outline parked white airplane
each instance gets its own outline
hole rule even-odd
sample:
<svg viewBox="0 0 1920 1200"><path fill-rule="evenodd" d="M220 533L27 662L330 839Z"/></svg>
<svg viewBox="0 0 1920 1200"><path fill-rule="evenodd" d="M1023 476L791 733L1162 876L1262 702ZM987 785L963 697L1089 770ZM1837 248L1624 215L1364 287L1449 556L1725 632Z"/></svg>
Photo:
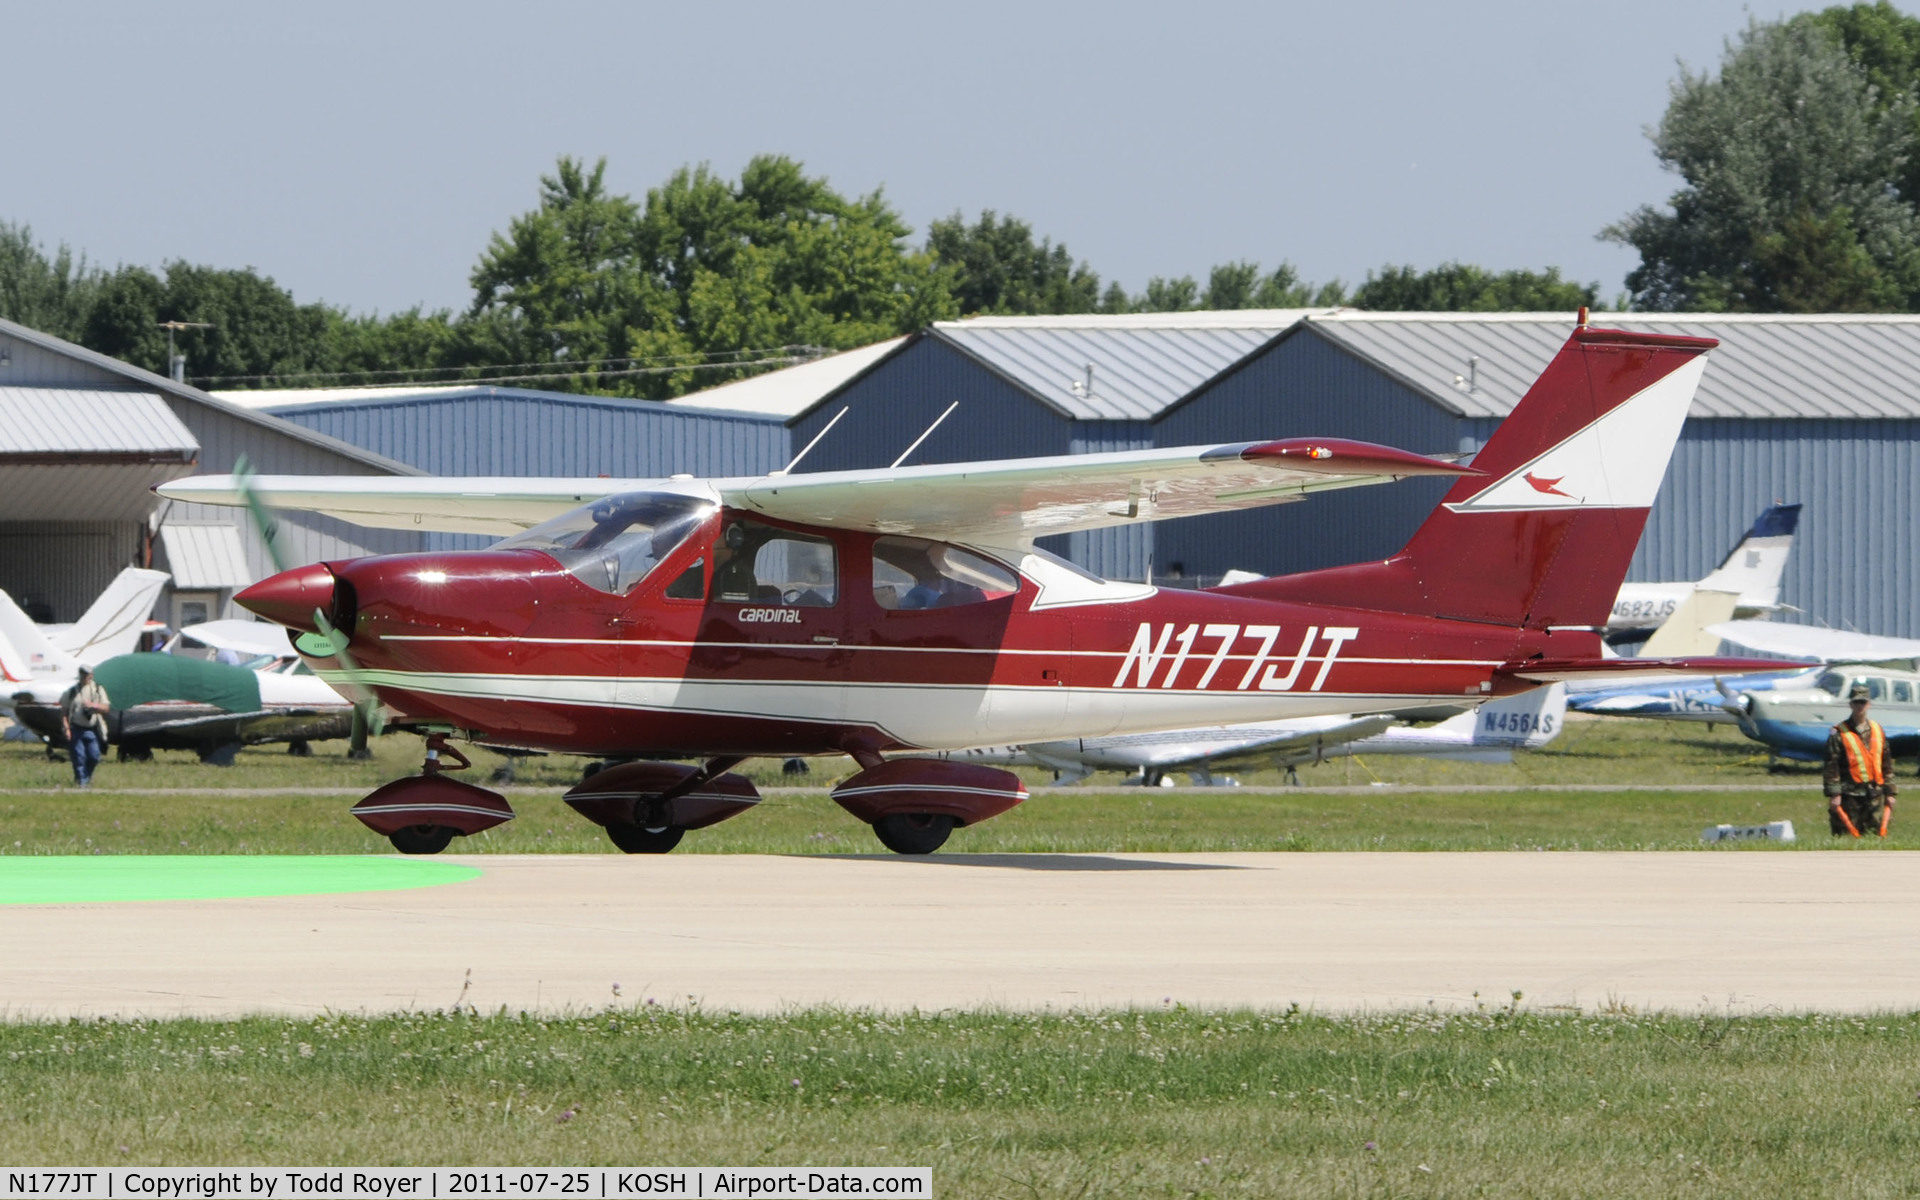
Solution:
<svg viewBox="0 0 1920 1200"><path fill-rule="evenodd" d="M1514 748L1539 748L1556 738L1564 723L1567 687L1563 682L1490 702L1427 728L1406 727L1389 716L1324 716L1162 732L1118 735L948 752L940 756L959 761L1037 766L1056 770L1062 783L1080 782L1097 770L1137 771L1147 786L1162 785L1169 773L1186 772L1196 784L1212 784L1214 770L1285 768L1291 781L1298 765L1346 755L1410 755L1489 763L1509 762Z"/></svg>
<svg viewBox="0 0 1920 1200"><path fill-rule="evenodd" d="M1660 627L1696 591L1725 592L1738 596L1733 616L1747 618L1780 611L1781 583L1802 508L1801 504L1771 506L1759 516L1751 529L1713 572L1696 582L1623 583L1618 593L1605 630L1610 640L1633 640Z"/></svg>
<svg viewBox="0 0 1920 1200"><path fill-rule="evenodd" d="M166 572L129 567L120 573L75 623L41 625L34 622L4 591L0 591L0 678L15 684L54 676L71 677L80 663L93 666L107 659L132 652L162 589L170 577Z"/></svg>
<svg viewBox="0 0 1920 1200"><path fill-rule="evenodd" d="M1920 659L1920 639L1891 637L1813 626L1746 620L1734 620L1707 626L1707 632L1737 646L1803 661L1857 663Z"/></svg>

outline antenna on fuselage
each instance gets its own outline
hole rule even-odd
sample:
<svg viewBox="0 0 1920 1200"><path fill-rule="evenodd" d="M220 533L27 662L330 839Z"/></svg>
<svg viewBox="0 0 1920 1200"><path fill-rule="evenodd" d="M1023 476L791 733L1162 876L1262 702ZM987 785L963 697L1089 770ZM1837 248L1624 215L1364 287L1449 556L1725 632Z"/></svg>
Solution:
<svg viewBox="0 0 1920 1200"><path fill-rule="evenodd" d="M789 462L784 468L769 473L770 476L783 476L789 473L831 430L849 411L849 407L843 407L839 413L797 454Z"/></svg>
<svg viewBox="0 0 1920 1200"><path fill-rule="evenodd" d="M938 427L958 406L959 402L954 401L947 408L891 465L889 469L898 468Z"/></svg>

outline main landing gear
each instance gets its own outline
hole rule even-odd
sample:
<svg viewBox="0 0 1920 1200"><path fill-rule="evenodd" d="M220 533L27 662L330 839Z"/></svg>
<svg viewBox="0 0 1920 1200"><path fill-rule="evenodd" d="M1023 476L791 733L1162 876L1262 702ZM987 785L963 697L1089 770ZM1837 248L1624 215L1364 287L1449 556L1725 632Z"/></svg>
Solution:
<svg viewBox="0 0 1920 1200"><path fill-rule="evenodd" d="M679 763L646 761L600 764L564 796L569 806L603 827L614 845L627 854L664 854L676 848L688 830L705 827L733 817L758 803L761 797L750 780L729 771L742 760L737 757L713 758L698 768Z"/></svg>
<svg viewBox="0 0 1920 1200"><path fill-rule="evenodd" d="M1012 773L976 764L926 759L881 759L877 754L854 752L855 759L865 768L833 789L831 797L854 816L870 824L877 838L890 850L903 855L927 855L939 849L956 827L985 820L1004 812L1027 799L1027 790Z"/></svg>
<svg viewBox="0 0 1920 1200"><path fill-rule="evenodd" d="M402 853L412 855L436 854L446 849L456 836L469 836L510 820L515 814L500 794L443 776L442 771L468 769L472 763L440 733L428 735L422 774L387 783L354 806L353 814L373 831L383 834ZM442 760L442 754L458 765L449 767Z"/></svg>

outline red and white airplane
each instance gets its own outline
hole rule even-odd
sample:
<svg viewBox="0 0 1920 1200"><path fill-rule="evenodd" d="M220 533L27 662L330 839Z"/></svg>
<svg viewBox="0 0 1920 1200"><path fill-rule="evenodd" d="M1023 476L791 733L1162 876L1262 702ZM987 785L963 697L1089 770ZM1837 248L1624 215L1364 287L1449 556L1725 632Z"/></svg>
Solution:
<svg viewBox="0 0 1920 1200"><path fill-rule="evenodd" d="M322 677L431 738L424 774L390 783L356 806L355 814L406 852L430 852L512 816L504 798L440 773L448 738L606 758L698 757L704 766L635 761L597 773L567 797L629 853L671 850L684 832L742 812L758 795L732 768L746 757L848 754L861 766L832 796L902 854L936 850L954 826L993 817L1026 798L1017 776L991 767L898 754L1407 707L1507 695L1550 681L1633 671L1757 669L1748 661L1603 659L1600 637L1714 341L1579 327L1469 468L1365 442L1306 439L993 462L725 479L609 480L259 477L251 487L263 503L378 527L511 534L487 551L393 555L296 567L243 591L239 603L304 634L295 643ZM1403 551L1388 559L1199 591L1104 581L1035 547L1038 536L1301 500L1312 493L1418 475L1456 476L1453 487ZM163 496L196 503L249 504L245 480L210 476L160 485Z"/></svg>

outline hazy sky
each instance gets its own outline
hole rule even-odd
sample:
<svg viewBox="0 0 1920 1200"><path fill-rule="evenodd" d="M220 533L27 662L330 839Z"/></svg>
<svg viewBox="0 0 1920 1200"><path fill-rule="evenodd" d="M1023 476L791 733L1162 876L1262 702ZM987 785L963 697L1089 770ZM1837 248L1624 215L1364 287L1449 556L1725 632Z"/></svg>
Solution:
<svg viewBox="0 0 1920 1200"><path fill-rule="evenodd" d="M1619 0L1603 6L1508 2L1005 5L623 4L9 5L0 101L11 116L0 154L0 215L112 265L175 259L264 270L297 295L363 310L465 305L468 274L492 232L535 203L538 178L560 153L608 158L610 182L637 197L683 163L706 161L731 177L754 152L787 152L849 194L880 186L921 236L930 218L989 207L1019 216L1128 288L1237 258L1294 262L1308 279L1360 279L1371 266L1463 260L1498 268L1555 266L1613 296L1637 256L1593 235L1638 204L1663 202L1677 184L1655 164L1642 130L1661 116L1678 59L1708 67L1751 13L1772 19L1784 10L1723 0Z"/></svg>

